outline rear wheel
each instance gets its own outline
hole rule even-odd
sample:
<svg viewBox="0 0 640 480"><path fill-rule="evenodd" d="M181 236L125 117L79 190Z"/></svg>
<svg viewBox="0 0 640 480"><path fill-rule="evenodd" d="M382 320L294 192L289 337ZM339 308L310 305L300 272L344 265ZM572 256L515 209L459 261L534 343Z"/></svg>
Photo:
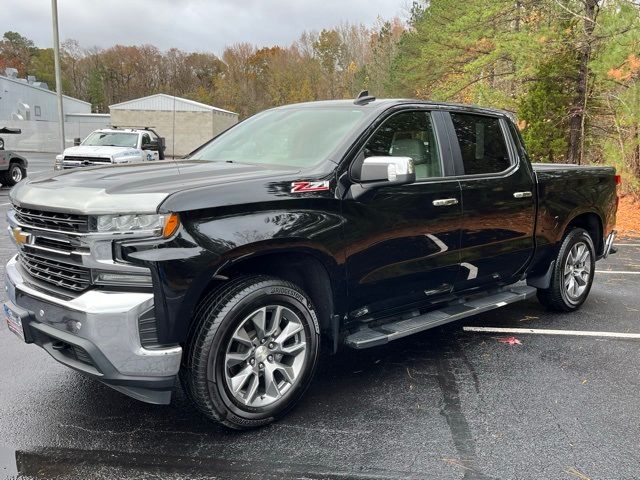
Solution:
<svg viewBox="0 0 640 480"><path fill-rule="evenodd" d="M8 169L0 174L0 184L7 186L13 186L26 177L26 171L22 165L14 161L15 162L11 162Z"/></svg>
<svg viewBox="0 0 640 480"><path fill-rule="evenodd" d="M588 232L581 228L575 228L566 235L557 256L550 285L547 289L538 289L537 295L540 302L546 307L554 310L567 312L578 309L585 301L590 291L593 281L595 269L595 251L593 242Z"/></svg>
<svg viewBox="0 0 640 480"><path fill-rule="evenodd" d="M267 424L282 416L296 404L310 383L319 355L319 329L313 305L304 292L289 282L271 277L255 276L234 281L226 288L204 299L194 318L196 325L185 354L185 360L180 375L182 383L189 397L204 414L232 428L240 429L251 428Z"/></svg>

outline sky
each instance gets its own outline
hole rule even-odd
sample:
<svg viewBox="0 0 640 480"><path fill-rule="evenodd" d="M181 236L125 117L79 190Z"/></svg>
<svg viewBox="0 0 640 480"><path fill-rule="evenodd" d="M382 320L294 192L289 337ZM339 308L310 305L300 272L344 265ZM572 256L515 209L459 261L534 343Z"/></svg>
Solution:
<svg viewBox="0 0 640 480"><path fill-rule="evenodd" d="M290 45L305 30L319 30L332 27L346 21L373 26L378 16L387 19L404 14L403 0L127 0L58 0L60 39L77 39L84 48L96 46L104 48L117 44L129 45L152 44L163 50L174 47L187 51L206 51L220 54L225 46L240 42L248 42L259 46ZM16 31L32 40L41 48L52 46L51 5L50 0L22 0L13 2L7 1L0 16L0 35L8 30Z"/></svg>

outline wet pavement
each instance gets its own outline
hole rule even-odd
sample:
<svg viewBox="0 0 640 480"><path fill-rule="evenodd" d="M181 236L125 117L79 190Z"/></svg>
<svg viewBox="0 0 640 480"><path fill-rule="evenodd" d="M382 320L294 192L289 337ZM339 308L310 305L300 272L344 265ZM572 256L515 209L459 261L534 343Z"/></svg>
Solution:
<svg viewBox="0 0 640 480"><path fill-rule="evenodd" d="M59 364L38 347L23 344L2 324L0 328L0 477L37 478L207 478L272 479L315 478L560 479L631 479L640 477L640 424L637 420L640 394L640 340L518 335L522 345L500 344L501 335L462 332L463 325L540 328L640 333L640 275L628 272L640 272L640 240L620 241L619 253L598 264L598 269L628 273L598 273L589 300L579 312L564 315L548 313L533 299L363 352L347 350L323 360L313 384L299 406L280 422L252 432L232 432L206 420L190 405L178 386L170 406L156 406L140 403ZM14 251L8 237L0 236L0 260L3 266ZM0 229L5 232L4 205L0 205ZM7 189L1 189L0 204L6 203Z"/></svg>

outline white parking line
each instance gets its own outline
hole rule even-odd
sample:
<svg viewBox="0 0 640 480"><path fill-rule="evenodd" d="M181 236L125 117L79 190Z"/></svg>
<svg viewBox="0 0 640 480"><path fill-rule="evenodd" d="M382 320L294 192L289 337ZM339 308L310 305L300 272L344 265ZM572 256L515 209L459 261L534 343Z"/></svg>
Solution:
<svg viewBox="0 0 640 480"><path fill-rule="evenodd" d="M589 331L564 330L542 329L513 328L491 327L486 327L464 326L463 331L486 333L500 333L523 334L561 335L568 336L608 337L609 338L625 338L640 339L640 333L625 333L611 332Z"/></svg>
<svg viewBox="0 0 640 480"><path fill-rule="evenodd" d="M613 245L616 247L621 246L625 246L640 247L640 243L617 243Z"/></svg>
<svg viewBox="0 0 640 480"><path fill-rule="evenodd" d="M640 275L640 271L623 271L603 270L596 270L596 273L601 274L621 274L626 275L624 274L635 275Z"/></svg>
<svg viewBox="0 0 640 480"><path fill-rule="evenodd" d="M0 204L0 206L2 206L11 205L10 201L9 203L4 203Z"/></svg>

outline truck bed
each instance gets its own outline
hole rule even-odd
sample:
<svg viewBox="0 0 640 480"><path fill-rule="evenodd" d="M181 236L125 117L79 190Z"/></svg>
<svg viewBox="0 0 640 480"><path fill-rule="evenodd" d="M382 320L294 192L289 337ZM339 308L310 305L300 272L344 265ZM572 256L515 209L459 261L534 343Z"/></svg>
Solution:
<svg viewBox="0 0 640 480"><path fill-rule="evenodd" d="M533 163L532 165L537 181L538 209L538 218L536 228L537 258L554 254L546 248L558 243L569 221L584 212L597 212L602 224L596 226L600 232L596 252L600 252L604 246L603 239L615 227L616 200L617 194L616 189L615 168L603 166L583 166L571 164ZM542 262L547 262L549 257Z"/></svg>

